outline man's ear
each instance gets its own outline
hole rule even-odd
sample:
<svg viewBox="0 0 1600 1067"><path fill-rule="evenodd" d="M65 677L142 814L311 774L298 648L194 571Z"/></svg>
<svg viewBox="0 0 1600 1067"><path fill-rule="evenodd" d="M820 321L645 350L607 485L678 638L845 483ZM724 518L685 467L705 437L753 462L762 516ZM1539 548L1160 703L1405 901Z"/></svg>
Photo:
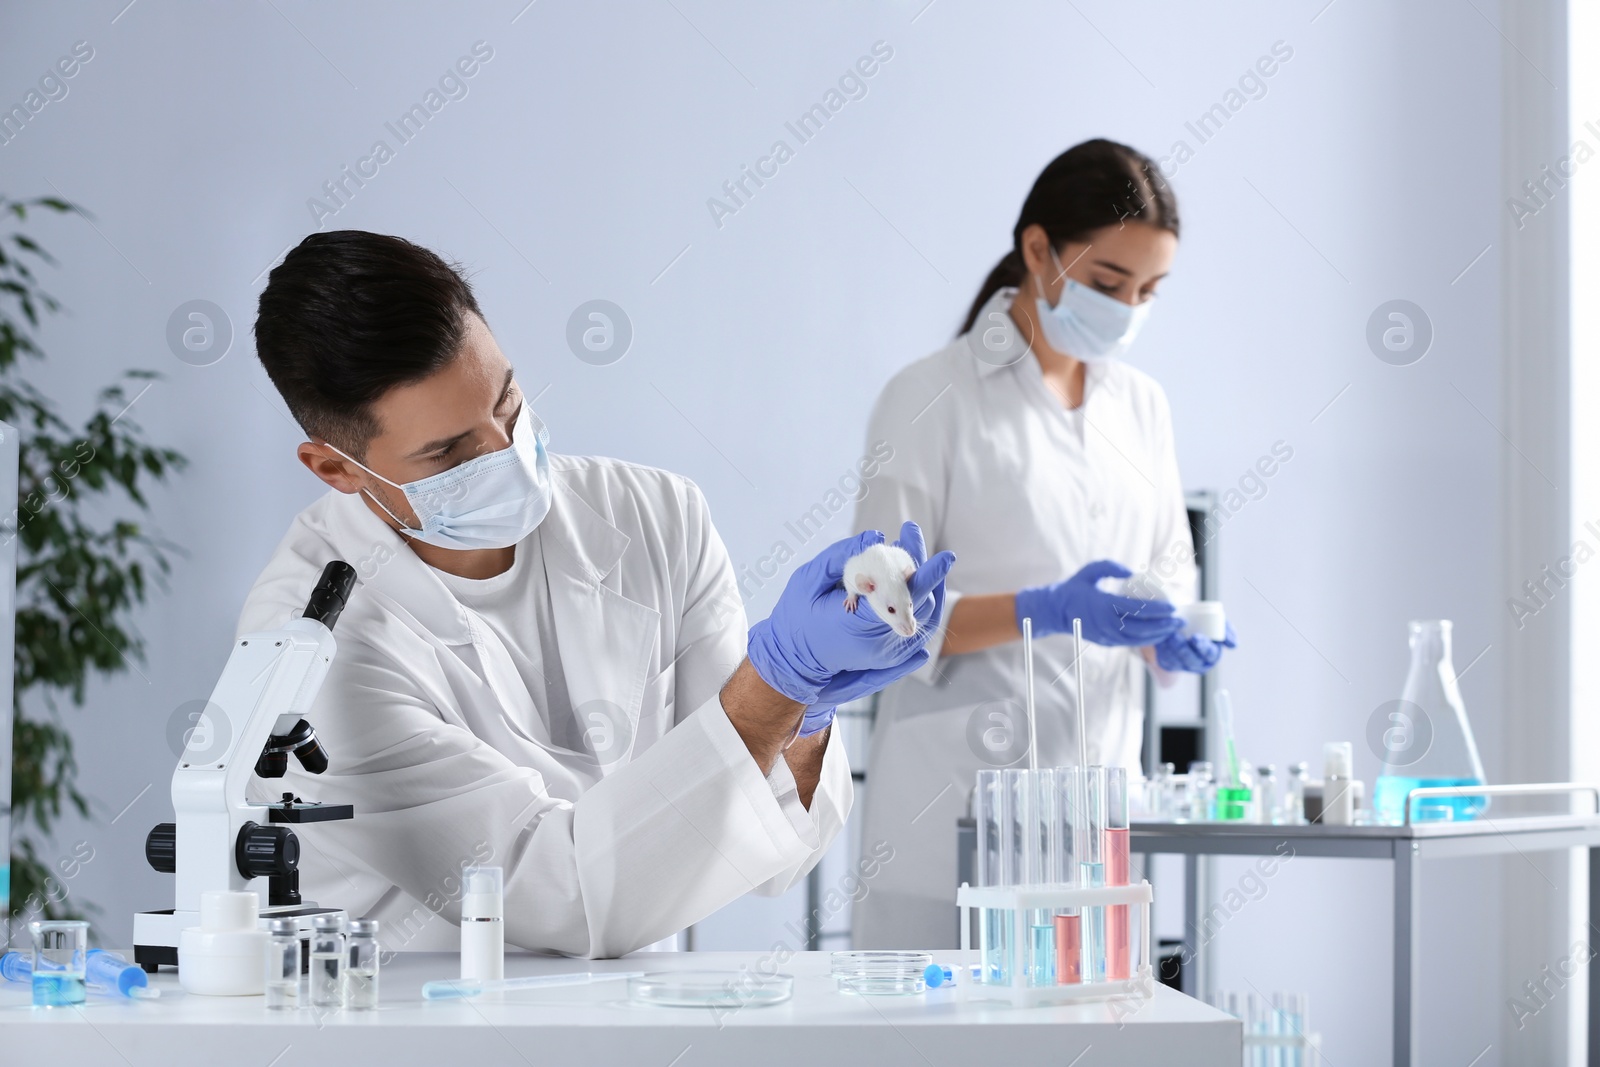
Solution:
<svg viewBox="0 0 1600 1067"><path fill-rule="evenodd" d="M360 471L352 462L341 456L324 443L315 443L309 441L299 444L296 453L297 457L311 472L328 485L341 493L350 494L357 493L363 484Z"/></svg>

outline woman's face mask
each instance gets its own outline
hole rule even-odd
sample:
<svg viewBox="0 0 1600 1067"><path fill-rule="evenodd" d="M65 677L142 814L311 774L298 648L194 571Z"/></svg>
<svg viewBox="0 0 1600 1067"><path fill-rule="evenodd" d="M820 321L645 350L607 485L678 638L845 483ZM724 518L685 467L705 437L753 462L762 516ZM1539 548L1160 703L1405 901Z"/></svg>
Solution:
<svg viewBox="0 0 1600 1067"><path fill-rule="evenodd" d="M374 477L403 492L422 528L409 528L374 496L368 495L399 524L404 535L439 548L462 550L505 548L519 543L538 526L550 509L552 491L546 448L548 431L524 402L513 425L511 445L503 450L483 454L436 475L401 485L377 474L332 445L328 446Z"/></svg>
<svg viewBox="0 0 1600 1067"><path fill-rule="evenodd" d="M1124 355L1149 315L1151 301L1132 306L1068 278L1065 282L1060 298L1052 308L1043 296L1044 286L1040 281L1036 308L1045 340L1053 349L1085 362L1105 361ZM1052 248L1051 257L1059 275L1065 272Z"/></svg>

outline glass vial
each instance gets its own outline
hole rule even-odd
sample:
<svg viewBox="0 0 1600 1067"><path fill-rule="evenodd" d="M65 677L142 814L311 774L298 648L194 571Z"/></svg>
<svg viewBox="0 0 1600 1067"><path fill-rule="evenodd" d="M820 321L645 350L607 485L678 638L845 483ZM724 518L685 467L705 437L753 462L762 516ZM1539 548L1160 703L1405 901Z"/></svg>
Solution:
<svg viewBox="0 0 1600 1067"><path fill-rule="evenodd" d="M350 1010L371 1010L377 1008L379 992L379 967L378 920L362 919L350 922L346 943L347 954L344 975L344 1006Z"/></svg>
<svg viewBox="0 0 1600 1067"><path fill-rule="evenodd" d="M264 988L266 1008L276 1010L294 1010L300 1006L300 990L302 946L296 920L279 918L270 921Z"/></svg>
<svg viewBox="0 0 1600 1067"><path fill-rule="evenodd" d="M309 999L311 1006L319 1008L342 1008L343 986L343 972L345 957L344 915L319 915L315 920L310 953Z"/></svg>
<svg viewBox="0 0 1600 1067"><path fill-rule="evenodd" d="M1300 825L1306 823L1305 802L1306 786L1309 779L1309 765L1305 762L1299 762L1292 766L1284 806L1284 822L1290 825Z"/></svg>

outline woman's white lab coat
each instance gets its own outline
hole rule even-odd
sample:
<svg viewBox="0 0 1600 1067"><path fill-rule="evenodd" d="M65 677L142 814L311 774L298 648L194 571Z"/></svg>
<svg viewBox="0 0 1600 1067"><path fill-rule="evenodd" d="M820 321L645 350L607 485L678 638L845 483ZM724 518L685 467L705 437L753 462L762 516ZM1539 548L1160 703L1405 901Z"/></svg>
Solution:
<svg viewBox="0 0 1600 1067"><path fill-rule="evenodd" d="M959 557L948 581L945 620L962 594L998 594L1065 579L1089 562L1113 558L1136 573L1153 567L1178 603L1193 599L1193 554L1165 394L1153 379L1122 361L1088 365L1083 405L1070 411L1048 387L1007 312L1016 290L1006 289L987 302L973 330L941 351L904 369L886 386L871 416L868 447L894 452L857 506L855 528L894 530L905 517L921 523L931 551L950 549ZM937 948L957 945L956 820L967 813L977 769L1027 765L1021 642L954 656L939 656L943 633L930 640L931 662L881 694L865 786L863 848L884 842L895 851L853 913L855 948ZM1085 644L1087 755L1090 762L1137 769L1142 735L1144 669L1137 650ZM1039 766L1078 763L1071 634L1034 641Z"/></svg>
<svg viewBox="0 0 1600 1067"><path fill-rule="evenodd" d="M730 562L699 489L681 476L611 460L552 455L554 503L533 537L541 540L558 649L542 649L546 661L557 655L579 727L545 723L502 642L358 497L331 492L299 515L246 600L238 632L275 628L300 611L324 564L337 557L356 566L360 580L334 630L339 650L310 718L331 759L326 774L311 777L295 767L281 783L256 781L266 797L288 788L308 799L355 805L354 820L301 825L303 896L380 919L381 941L391 949L453 949L459 944L460 867L475 863L504 867L506 941L512 945L592 957L615 956L665 939L748 891L782 892L812 868L842 826L853 798L848 766L837 732L830 739L810 811L800 804L792 775L781 759L765 778L719 704L718 689L745 654L746 623ZM550 739L582 733L584 750L561 748Z"/></svg>

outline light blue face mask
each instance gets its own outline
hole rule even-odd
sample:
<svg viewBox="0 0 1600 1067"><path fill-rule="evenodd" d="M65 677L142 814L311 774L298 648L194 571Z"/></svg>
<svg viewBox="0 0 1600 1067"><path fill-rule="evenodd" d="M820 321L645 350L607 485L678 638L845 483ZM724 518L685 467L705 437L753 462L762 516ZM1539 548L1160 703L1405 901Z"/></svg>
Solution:
<svg viewBox="0 0 1600 1067"><path fill-rule="evenodd" d="M513 426L511 445L505 449L481 455L428 478L402 484L395 483L368 468L330 444L333 449L372 476L402 491L423 527L411 529L373 495L369 497L399 525L404 536L444 549L469 550L503 548L515 545L531 534L550 510L552 492L546 444L549 433L524 402Z"/></svg>
<svg viewBox="0 0 1600 1067"><path fill-rule="evenodd" d="M1065 283L1060 297L1054 308L1041 296L1036 299L1038 316L1045 339L1051 348L1085 362L1101 362L1124 355L1148 317L1153 301L1131 306L1068 278ZM1064 270L1052 248L1051 257L1059 276ZM1041 294L1045 288L1041 282L1039 286Z"/></svg>

